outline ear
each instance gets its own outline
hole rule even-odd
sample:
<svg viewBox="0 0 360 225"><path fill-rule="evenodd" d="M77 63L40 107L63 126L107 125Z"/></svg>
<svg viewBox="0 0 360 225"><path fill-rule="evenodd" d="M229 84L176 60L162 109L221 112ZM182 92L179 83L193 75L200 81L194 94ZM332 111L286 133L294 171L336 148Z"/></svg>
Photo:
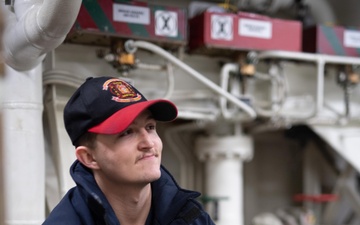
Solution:
<svg viewBox="0 0 360 225"><path fill-rule="evenodd" d="M85 146L78 146L75 151L76 156L77 158L82 164L91 169L97 169L99 168L96 160L93 155L93 154L92 150Z"/></svg>

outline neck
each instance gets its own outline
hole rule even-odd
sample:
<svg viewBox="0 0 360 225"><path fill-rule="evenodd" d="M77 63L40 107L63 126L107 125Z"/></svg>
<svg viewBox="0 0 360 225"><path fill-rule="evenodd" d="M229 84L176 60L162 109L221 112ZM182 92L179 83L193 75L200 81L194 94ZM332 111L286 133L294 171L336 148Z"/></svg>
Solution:
<svg viewBox="0 0 360 225"><path fill-rule="evenodd" d="M117 217L121 225L144 225L150 211L151 205L151 187L150 183L143 185L133 186L135 185L123 185L110 188L107 186L105 187L98 182L100 188L103 192L109 202Z"/></svg>
<svg viewBox="0 0 360 225"><path fill-rule="evenodd" d="M140 190L135 190L129 191L123 194L121 193L110 193L114 196L107 196L112 207L121 225L144 225L150 211L151 205L151 187L149 183L147 186Z"/></svg>

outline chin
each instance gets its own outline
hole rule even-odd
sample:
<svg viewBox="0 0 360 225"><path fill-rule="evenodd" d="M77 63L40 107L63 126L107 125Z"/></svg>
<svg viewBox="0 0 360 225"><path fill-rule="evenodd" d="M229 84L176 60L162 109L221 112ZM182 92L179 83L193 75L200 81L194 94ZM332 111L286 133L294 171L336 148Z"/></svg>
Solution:
<svg viewBox="0 0 360 225"><path fill-rule="evenodd" d="M161 173L160 168L155 169L154 167L154 169L146 171L144 174L144 179L148 182L152 182L157 180L161 177Z"/></svg>

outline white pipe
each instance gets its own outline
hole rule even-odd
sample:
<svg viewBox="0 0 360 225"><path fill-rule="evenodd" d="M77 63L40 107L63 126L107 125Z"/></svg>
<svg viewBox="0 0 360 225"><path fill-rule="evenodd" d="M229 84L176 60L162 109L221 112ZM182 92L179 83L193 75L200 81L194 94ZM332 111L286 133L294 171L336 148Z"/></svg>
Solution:
<svg viewBox="0 0 360 225"><path fill-rule="evenodd" d="M164 135L166 142L169 146L171 150L175 155L180 165L180 172L179 177L180 175L179 184L183 187L189 189L195 189L194 177L195 173L194 164L194 159L191 148L182 138L184 132L185 133L201 130L206 124L200 121L194 121L196 122L188 123L168 128Z"/></svg>
<svg viewBox="0 0 360 225"><path fill-rule="evenodd" d="M268 76L271 80L272 86L272 91L271 95L272 105L271 109L269 110L264 109L259 106L255 106L256 110L258 114L265 117L269 117L278 116L282 108L285 101L286 94L285 79L282 75L280 71L282 70L278 64L272 63L271 63ZM256 73L255 76L257 77L264 78L263 74Z"/></svg>
<svg viewBox="0 0 360 225"><path fill-rule="evenodd" d="M316 113L321 111L324 106L324 68L327 63L331 64L354 65L360 65L360 58L354 57L337 56L320 54L304 53L300 52L280 51L265 51L258 54L258 59L274 59L293 60L297 60L301 61L312 62L316 64L317 68L317 84L316 105L316 109L309 117L316 115Z"/></svg>
<svg viewBox="0 0 360 225"><path fill-rule="evenodd" d="M168 84L168 88L164 98L166 99L170 99L173 93L175 85L174 78L174 76L173 67L171 63L167 62L166 66L166 70L168 75L167 78Z"/></svg>
<svg viewBox="0 0 360 225"><path fill-rule="evenodd" d="M254 0L250 1L246 0L239 0L237 4L240 9L244 10L246 9L250 11L259 11L264 12L275 13L280 10L284 8L289 8L294 4L293 0L274 0L270 1L266 0Z"/></svg>
<svg viewBox="0 0 360 225"><path fill-rule="evenodd" d="M4 30L3 41L6 78L4 88L6 89L3 104L4 123L2 128L4 139L4 172L5 220L5 225L34 225L41 224L45 218L45 153L42 120L43 105L42 100L42 67L41 63L47 53L60 45L73 25L81 5L81 0L16 0L13 8L2 5L0 6L4 16L6 26Z"/></svg>
<svg viewBox="0 0 360 225"><path fill-rule="evenodd" d="M166 70L167 74L167 78L168 86L167 90L163 98L165 99L169 99L172 95L174 90L175 83L174 82L174 75L173 68L172 64L168 62L167 64L166 62L166 66L163 66L154 64L150 64L140 63L135 66L139 69L161 71Z"/></svg>
<svg viewBox="0 0 360 225"><path fill-rule="evenodd" d="M51 147L53 160L54 161L57 172L60 189L59 196L64 196L68 189L74 186L74 182L69 174L68 169L75 160L75 156L72 151L68 151L72 146L65 129L63 121L63 109L66 103L62 98L57 95L58 88L56 85L52 85L49 87L49 91L46 97L45 107L47 114L48 126L51 131L49 135L53 146ZM45 196L50 199L56 196ZM52 210L51 205L49 210ZM59 197L58 201L61 199Z"/></svg>
<svg viewBox="0 0 360 225"><path fill-rule="evenodd" d="M227 63L222 67L220 77L220 86L223 90L227 91L229 82L229 74L231 71L235 72L239 70L239 66L237 64L231 63ZM227 101L225 97L220 97L219 99L219 103L222 114L225 119L235 119L235 115L227 109Z"/></svg>
<svg viewBox="0 0 360 225"><path fill-rule="evenodd" d="M325 60L319 59L317 62L317 97L316 101L317 103L316 107L316 111L319 112L321 111L324 105L324 82L325 64Z"/></svg>
<svg viewBox="0 0 360 225"><path fill-rule="evenodd" d="M218 218L216 218L216 225L227 225L231 224L238 225L244 225L244 211L243 204L244 206L243 191L244 187L243 182L243 163L239 160L235 158L224 159L218 158L208 160L205 164L205 167L207 195L211 198L218 198ZM210 207L214 205L207 205L207 210L211 213Z"/></svg>
<svg viewBox="0 0 360 225"><path fill-rule="evenodd" d="M232 136L224 136L220 137L216 136L204 137L198 137L195 141L195 151L200 161L205 162L205 180L206 188L205 195L211 199L218 200L218 205L219 207L217 212L218 218L214 218L217 225L226 225L230 224L239 225L244 225L244 207L243 184L243 161L250 160L253 156L253 141L251 137L240 134ZM205 205L211 214L211 207L214 203Z"/></svg>
<svg viewBox="0 0 360 225"><path fill-rule="evenodd" d="M201 74L166 51L158 46L148 42L142 41L136 41L130 40L125 42L125 47L128 52L135 52L137 47L149 50L156 53L169 61L174 64L188 73L215 92L223 96L230 101L240 108L252 118L256 118L256 112L248 105L229 93Z"/></svg>
<svg viewBox="0 0 360 225"><path fill-rule="evenodd" d="M45 215L45 157L44 138L43 133L42 118L43 104L42 106L41 64L32 70L25 73L16 71L5 65L4 94L4 99L2 104L3 110L3 129L4 164L2 164L4 172L4 199L6 211L5 214L5 225L37 225L43 222Z"/></svg>
<svg viewBox="0 0 360 225"><path fill-rule="evenodd" d="M279 58L282 59L297 60L304 61L313 62L317 63L320 60L324 60L325 63L339 64L354 65L360 65L360 58L356 57L341 56L331 55L320 54L306 53L300 52L282 51L278 51L274 50L276 51L267 51L259 52L257 56L260 59L275 59Z"/></svg>
<svg viewBox="0 0 360 225"><path fill-rule="evenodd" d="M294 4L294 0L274 0L270 1L266 0L254 0L250 1L246 0L240 0L237 4L238 7L243 10L254 11L260 11L267 12L273 14L283 11L288 11L292 8ZM314 19L316 24L336 24L338 20L337 19L332 6L328 0L305 0L304 3L309 6L311 15Z"/></svg>
<svg viewBox="0 0 360 225"><path fill-rule="evenodd" d="M47 53L60 45L63 41L73 25L78 14L82 0L46 0L42 1L38 0L16 0L13 8L14 12L10 12L10 8L3 8L6 20L6 26L4 34L4 57L6 64L18 71L24 71L29 70L40 64Z"/></svg>
<svg viewBox="0 0 360 225"><path fill-rule="evenodd" d="M178 117L179 118L191 120L201 120L212 121L216 121L217 119L217 115L208 113L209 114L193 112L189 111L184 111L180 109L179 108Z"/></svg>
<svg viewBox="0 0 360 225"><path fill-rule="evenodd" d="M52 70L48 70L43 73L43 86L57 84L59 84L75 88L77 88L82 84L84 79L77 78L80 76L75 76L75 75L67 71L60 70L56 70L50 69Z"/></svg>
<svg viewBox="0 0 360 225"><path fill-rule="evenodd" d="M254 106L257 113L257 115L268 117L276 116L280 111L284 101L285 95L285 88L282 79L279 74L279 71L275 71L272 68L269 73L265 75L257 72L254 76L260 79L272 79L272 86L274 86L273 90L277 92L276 96L279 100L271 104L273 105L277 103L279 105L278 109L274 110L266 110L259 107ZM220 79L220 85L224 90L228 90L229 78L229 74L231 71L236 72L239 68L237 64L233 63L227 63L222 67ZM233 112L229 111L227 108L227 103L226 98L222 97L219 99L219 103L222 114L225 119L237 120L242 118L237 115Z"/></svg>
<svg viewBox="0 0 360 225"><path fill-rule="evenodd" d="M173 67L171 63L167 62L165 66L153 64L148 64L140 63L136 65L136 68L139 69L147 70L162 71L166 71L167 73L167 88L166 93L165 93L163 98L165 99L169 99L172 95L174 90L174 78Z"/></svg>
<svg viewBox="0 0 360 225"><path fill-rule="evenodd" d="M5 222L5 211L4 192L4 166L0 167L0 224L4 224ZM0 128L4 127L3 126L3 111L2 107L3 99L3 90L4 92L3 83L3 75L5 74L1 74L0 77ZM3 144L0 144L0 164L3 165L4 165L4 160L3 155L4 151ZM0 133L0 143L3 143L3 133L1 128Z"/></svg>
<svg viewBox="0 0 360 225"><path fill-rule="evenodd" d="M138 69L149 70L160 71L164 70L164 66L163 65L151 64L142 63L138 63L137 65L136 63L136 68Z"/></svg>
<svg viewBox="0 0 360 225"><path fill-rule="evenodd" d="M314 18L316 24L336 24L338 20L337 19L332 6L330 5L330 1L326 0L315 0L317 1L311 0L305 0L304 3L310 7L310 10L311 14Z"/></svg>

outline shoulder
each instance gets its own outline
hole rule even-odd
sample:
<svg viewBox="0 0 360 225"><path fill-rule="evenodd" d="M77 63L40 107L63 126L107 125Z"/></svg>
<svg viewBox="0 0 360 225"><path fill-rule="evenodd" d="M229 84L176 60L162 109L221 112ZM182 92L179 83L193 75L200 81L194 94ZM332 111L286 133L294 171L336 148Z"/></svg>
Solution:
<svg viewBox="0 0 360 225"><path fill-rule="evenodd" d="M84 224L88 225L88 223L84 223L83 218L82 220L83 217L79 211L83 211L83 214L88 210L84 208L84 206L87 208L83 203L81 198L78 196L76 188L69 190L56 207L52 210L47 218L42 225L61 225L65 224L70 225L80 225ZM89 225L91 224L90 222Z"/></svg>
<svg viewBox="0 0 360 225"><path fill-rule="evenodd" d="M170 173L166 168L162 166L161 168L162 172L161 178L159 180L152 183L153 191L153 207L155 214L156 220L161 221L156 224L187 225L212 225L214 224L211 219L207 212L203 209L202 205L196 200L200 195L200 193L191 190L187 190L180 187Z"/></svg>
<svg viewBox="0 0 360 225"><path fill-rule="evenodd" d="M181 221L185 224L194 225L213 225L215 224L212 220L209 215L203 208L201 204L194 199L189 199L182 209L181 210L176 219Z"/></svg>

